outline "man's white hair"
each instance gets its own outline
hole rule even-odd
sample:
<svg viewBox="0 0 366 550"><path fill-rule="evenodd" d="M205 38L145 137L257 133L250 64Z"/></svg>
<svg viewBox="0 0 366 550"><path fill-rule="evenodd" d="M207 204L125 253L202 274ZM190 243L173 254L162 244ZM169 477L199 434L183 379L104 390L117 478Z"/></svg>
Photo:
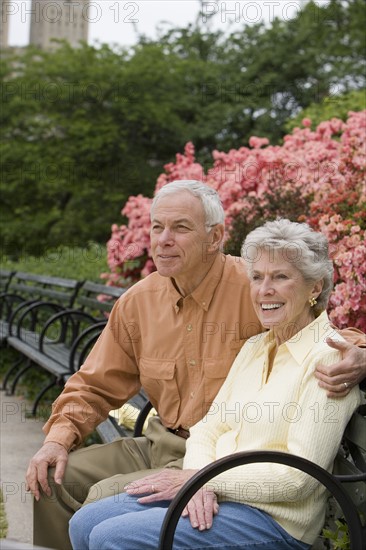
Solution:
<svg viewBox="0 0 366 550"><path fill-rule="evenodd" d="M219 196L217 191L200 181L196 180L176 180L167 184L160 189L155 196L152 202L151 209L151 218L153 217L154 209L157 203L161 198L181 192L186 191L199 198L202 204L205 216L205 224L208 231L213 226L217 224L224 224L225 216L224 210Z"/></svg>

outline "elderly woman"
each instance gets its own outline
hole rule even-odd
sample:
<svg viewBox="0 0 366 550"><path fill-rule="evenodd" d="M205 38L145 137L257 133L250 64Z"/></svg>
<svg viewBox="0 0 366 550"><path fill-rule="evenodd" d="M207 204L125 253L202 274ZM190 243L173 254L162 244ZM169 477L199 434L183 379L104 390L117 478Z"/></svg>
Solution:
<svg viewBox="0 0 366 550"><path fill-rule="evenodd" d="M242 251L250 280L252 301L263 326L269 330L247 341L236 358L227 378L207 415L191 429L182 471L172 470L146 477L128 487L127 491L86 506L77 512L70 523L70 535L74 550L144 550L157 548L160 528L169 502L186 480L198 470L217 459L239 451L252 450L278 450L305 457L330 471L347 422L360 402L360 391L355 387L345 397L331 400L319 386L314 374L316 363L330 364L338 359L338 353L326 344L326 338L341 339L331 327L325 310L332 286L333 272L326 239L306 226L283 219L268 223L250 233L245 240ZM221 474L194 496L185 509L176 529L174 548L185 549L244 548L248 550L293 550L310 548L320 531L324 521L326 498L326 490L306 474L284 465L261 463L242 466Z"/></svg>

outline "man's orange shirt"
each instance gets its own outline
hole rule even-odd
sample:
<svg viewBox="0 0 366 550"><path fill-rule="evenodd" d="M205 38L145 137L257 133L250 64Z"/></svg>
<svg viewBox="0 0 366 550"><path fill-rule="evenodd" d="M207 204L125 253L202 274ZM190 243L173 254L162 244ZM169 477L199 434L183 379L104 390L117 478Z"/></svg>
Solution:
<svg viewBox="0 0 366 550"><path fill-rule="evenodd" d="M171 280L161 276L156 272L137 283L121 296L113 308L107 325L81 369L70 378L63 391L54 404L52 415L45 426L46 440L60 443L68 449L81 443L82 439L107 417L110 410L118 408L143 387L153 405L157 411L164 426L171 428L183 427L188 429L204 416L221 386L235 358L245 341L250 337L263 331L252 306L248 281L242 259L219 253L203 281L193 293L183 298L176 289ZM361 343L357 331L352 339L353 343Z"/></svg>

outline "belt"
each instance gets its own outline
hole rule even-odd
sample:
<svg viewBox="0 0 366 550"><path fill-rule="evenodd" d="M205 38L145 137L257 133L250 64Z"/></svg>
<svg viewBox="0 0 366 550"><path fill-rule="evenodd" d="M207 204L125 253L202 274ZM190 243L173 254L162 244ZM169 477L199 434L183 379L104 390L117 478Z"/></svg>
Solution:
<svg viewBox="0 0 366 550"><path fill-rule="evenodd" d="M189 430L185 429L181 426L175 429L168 428L168 431L184 439L188 439L190 435L190 434Z"/></svg>

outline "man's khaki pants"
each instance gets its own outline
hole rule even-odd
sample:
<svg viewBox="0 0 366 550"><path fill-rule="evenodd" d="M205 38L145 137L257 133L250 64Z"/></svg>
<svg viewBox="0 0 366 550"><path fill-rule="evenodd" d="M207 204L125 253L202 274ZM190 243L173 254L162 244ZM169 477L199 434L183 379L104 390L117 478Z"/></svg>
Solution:
<svg viewBox="0 0 366 550"><path fill-rule="evenodd" d="M173 434L164 428L157 417L153 417L149 421L145 436L137 438L123 438L108 444L90 446L70 453L65 475L61 486L54 484L54 469L50 469L49 480L53 495L49 497L43 495L38 502L34 501L34 544L60 550L69 550L71 546L68 534L68 524L72 514L83 505L124 491L125 485L135 480L158 471L165 467L182 468L182 461L185 451L185 440Z"/></svg>

